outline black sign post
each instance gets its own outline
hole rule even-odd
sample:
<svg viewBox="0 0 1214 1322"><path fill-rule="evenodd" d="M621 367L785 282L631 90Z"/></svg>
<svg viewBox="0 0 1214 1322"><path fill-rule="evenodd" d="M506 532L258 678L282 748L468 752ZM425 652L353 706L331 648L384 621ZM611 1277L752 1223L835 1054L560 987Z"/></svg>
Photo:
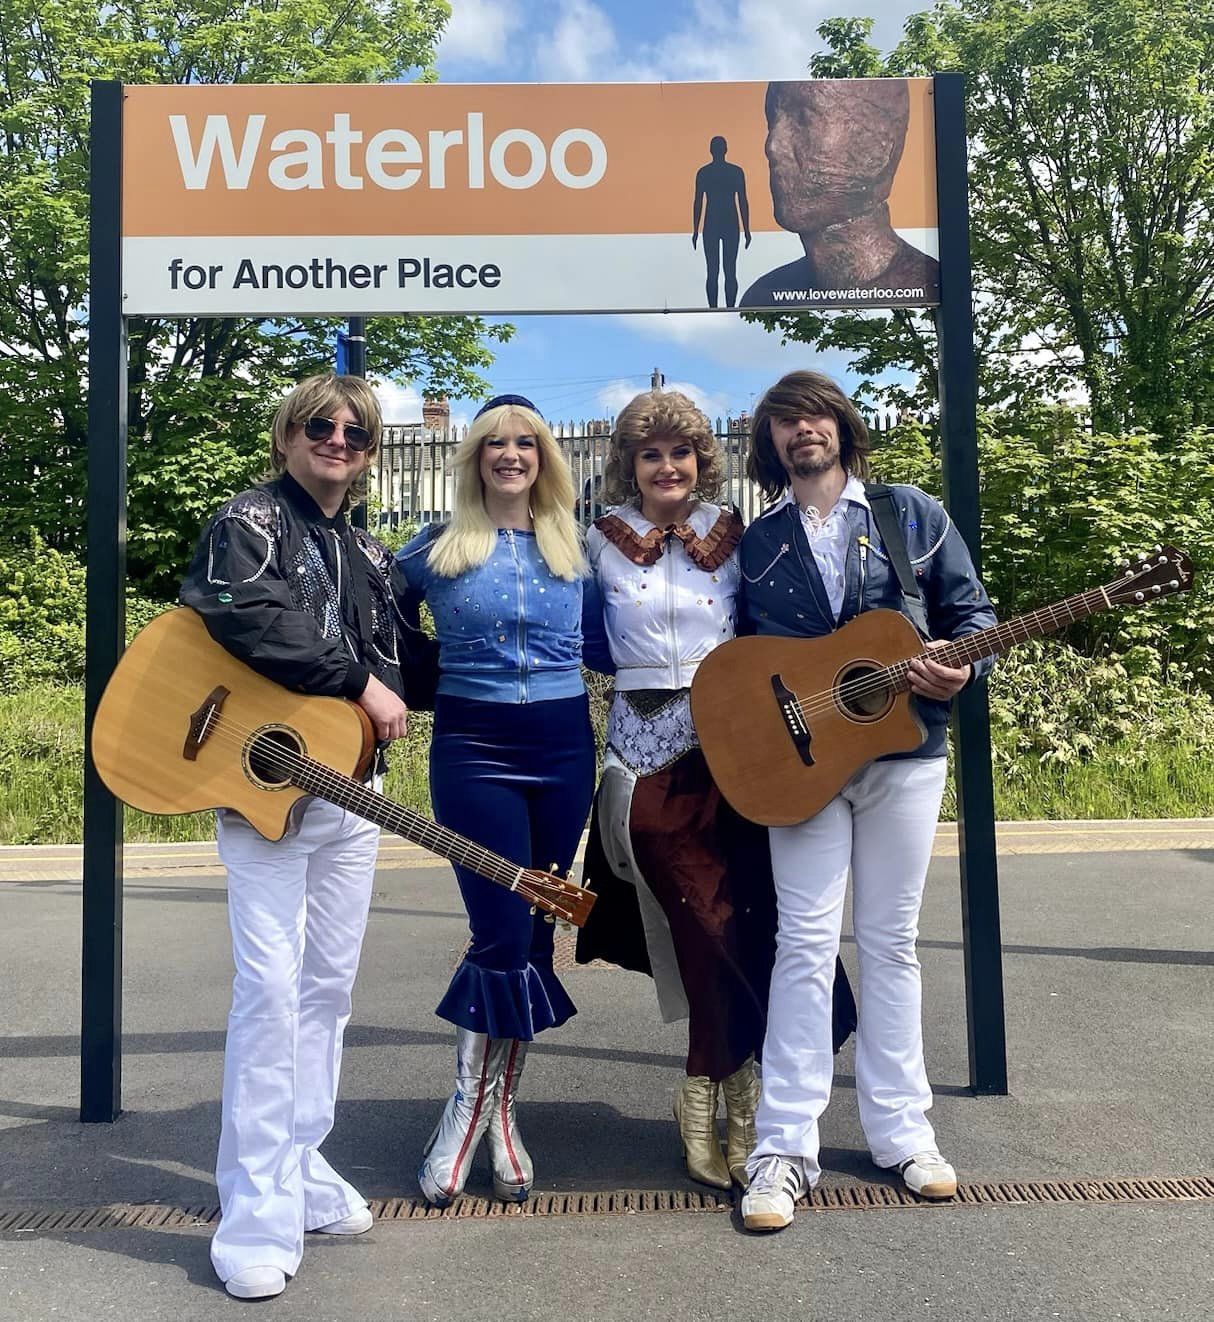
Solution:
<svg viewBox="0 0 1214 1322"><path fill-rule="evenodd" d="M103 691L125 645L127 367L128 358L121 275L121 158L123 91L121 83L94 81L91 88L89 366L85 712L81 1080L81 1121L113 1121L121 1111L122 907L123 809L99 778L90 756L92 723Z"/></svg>
<svg viewBox="0 0 1214 1322"><path fill-rule="evenodd" d="M979 481L976 426L976 365L974 351L968 213L967 156L963 75L935 75L934 86L940 280L940 302L936 315L938 335L941 445L945 499L950 516L970 549L976 569L981 572ZM989 709L985 680L972 684L956 700L954 723L963 935L971 1086L978 1094L1006 1094L1007 1067Z"/></svg>

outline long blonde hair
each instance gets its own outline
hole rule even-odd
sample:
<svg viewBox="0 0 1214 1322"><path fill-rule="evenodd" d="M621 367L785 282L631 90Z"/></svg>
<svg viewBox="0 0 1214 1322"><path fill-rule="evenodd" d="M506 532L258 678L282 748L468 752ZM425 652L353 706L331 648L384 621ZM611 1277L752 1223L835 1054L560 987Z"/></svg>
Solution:
<svg viewBox="0 0 1214 1322"><path fill-rule="evenodd" d="M569 467L549 428L536 412L509 403L488 411L475 420L451 458L456 484L452 521L434 542L427 563L442 577L453 578L480 566L490 558L497 540L497 530L486 512L480 468L481 448L486 438L496 435L508 420L514 420L525 432L536 437L539 462L537 477L530 493L532 519L539 553L554 575L569 582L586 572L580 532L573 515L574 493Z"/></svg>

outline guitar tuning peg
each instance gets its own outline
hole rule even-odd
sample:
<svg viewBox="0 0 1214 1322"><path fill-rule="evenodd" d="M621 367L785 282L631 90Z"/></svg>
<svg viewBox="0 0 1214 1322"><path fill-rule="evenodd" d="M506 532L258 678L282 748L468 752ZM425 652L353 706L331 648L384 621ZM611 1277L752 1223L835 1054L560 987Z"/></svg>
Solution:
<svg viewBox="0 0 1214 1322"><path fill-rule="evenodd" d="M1143 602L1145 599L1145 595L1141 591L1134 594L1134 600L1139 603Z"/></svg>
<svg viewBox="0 0 1214 1322"><path fill-rule="evenodd" d="M1174 579L1169 582L1169 587L1173 590L1179 590L1180 584L1178 580Z"/></svg>
<svg viewBox="0 0 1214 1322"><path fill-rule="evenodd" d="M1154 550L1155 554L1160 554L1162 551L1162 545L1157 544Z"/></svg>

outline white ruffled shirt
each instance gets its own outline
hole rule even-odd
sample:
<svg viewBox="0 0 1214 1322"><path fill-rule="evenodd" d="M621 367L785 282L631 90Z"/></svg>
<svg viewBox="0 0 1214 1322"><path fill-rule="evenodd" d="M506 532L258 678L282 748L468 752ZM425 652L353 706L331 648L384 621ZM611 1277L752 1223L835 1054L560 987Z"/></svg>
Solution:
<svg viewBox="0 0 1214 1322"><path fill-rule="evenodd" d="M836 621L841 610L845 587L845 569L849 532L845 508L847 503L855 503L866 509L870 508L863 482L850 473L843 490L831 511L823 518L814 506L797 508ZM791 486L773 510L789 503L796 503Z"/></svg>

